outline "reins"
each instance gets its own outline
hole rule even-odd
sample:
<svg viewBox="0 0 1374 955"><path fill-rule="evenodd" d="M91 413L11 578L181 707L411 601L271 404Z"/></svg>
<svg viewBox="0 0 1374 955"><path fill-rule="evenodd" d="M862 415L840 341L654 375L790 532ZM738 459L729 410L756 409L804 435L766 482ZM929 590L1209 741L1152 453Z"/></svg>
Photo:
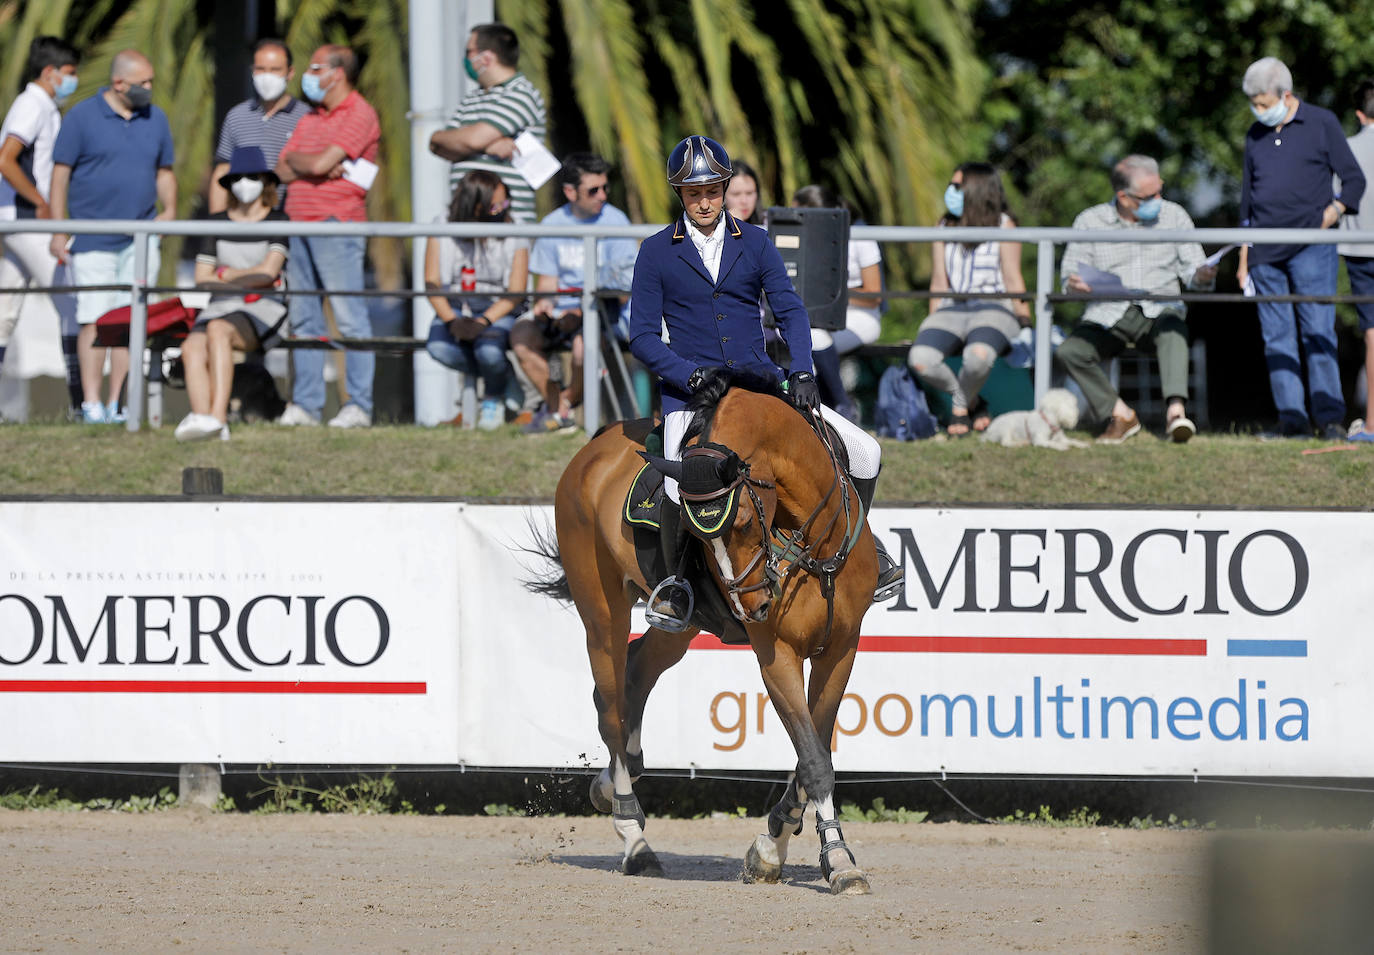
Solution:
<svg viewBox="0 0 1374 955"><path fill-rule="evenodd" d="M800 526L789 532L765 525L763 507L755 488L777 489L774 482L752 477L748 462L740 460L735 478L727 486L704 493L692 493L679 489L684 502L705 503L726 497L740 487L749 496L760 535L760 545L744 569L731 579L722 581L732 597L766 589L776 599L798 568L817 578L827 605L825 640L816 652L820 652L828 642L833 625L835 581L862 532L863 522L853 520L849 510L851 489L832 438L833 433L817 412L804 412L825 450L832 474L831 485ZM828 537L839 523L841 511L845 520L845 532L837 553L825 558L818 558L815 553L820 541ZM723 462L727 456L713 447L694 446L684 450L683 455L701 455ZM840 509L831 514L821 527L816 526L838 490L840 497ZM743 582L759 565L763 561L764 580L746 587Z"/></svg>

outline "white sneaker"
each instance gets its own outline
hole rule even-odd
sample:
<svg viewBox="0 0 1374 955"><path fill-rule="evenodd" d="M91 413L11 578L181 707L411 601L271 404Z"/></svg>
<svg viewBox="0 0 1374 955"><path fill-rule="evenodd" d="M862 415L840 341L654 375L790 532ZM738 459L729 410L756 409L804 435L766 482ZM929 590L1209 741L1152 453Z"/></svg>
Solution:
<svg viewBox="0 0 1374 955"><path fill-rule="evenodd" d="M371 427L372 421L370 415L362 411L357 405L350 403L344 406L334 418L329 421L329 426L337 428L366 428Z"/></svg>
<svg viewBox="0 0 1374 955"><path fill-rule="evenodd" d="M219 433L219 438L222 442L226 442L230 440L230 430L228 424L224 423L221 427Z"/></svg>
<svg viewBox="0 0 1374 955"><path fill-rule="evenodd" d="M321 423L319 418L294 403L289 403L284 411L276 421L277 424L285 426L317 426Z"/></svg>
<svg viewBox="0 0 1374 955"><path fill-rule="evenodd" d="M175 439L180 442L188 442L208 439L220 435L222 430L227 430L227 426L212 416L194 413L189 414L179 423L174 432Z"/></svg>
<svg viewBox="0 0 1374 955"><path fill-rule="evenodd" d="M83 401L81 408L81 421L88 424L95 424L106 423L105 410L105 406L101 403L97 401L91 402L87 401Z"/></svg>

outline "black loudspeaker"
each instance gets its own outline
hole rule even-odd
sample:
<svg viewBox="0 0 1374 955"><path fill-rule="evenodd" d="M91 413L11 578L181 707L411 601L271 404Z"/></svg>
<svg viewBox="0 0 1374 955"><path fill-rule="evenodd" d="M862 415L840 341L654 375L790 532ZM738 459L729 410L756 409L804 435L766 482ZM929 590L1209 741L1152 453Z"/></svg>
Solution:
<svg viewBox="0 0 1374 955"><path fill-rule="evenodd" d="M769 235L781 255L788 274L808 311L812 327L828 330L845 328L847 303L849 211L839 208L807 208L771 207L764 213ZM772 324L771 308L767 317Z"/></svg>

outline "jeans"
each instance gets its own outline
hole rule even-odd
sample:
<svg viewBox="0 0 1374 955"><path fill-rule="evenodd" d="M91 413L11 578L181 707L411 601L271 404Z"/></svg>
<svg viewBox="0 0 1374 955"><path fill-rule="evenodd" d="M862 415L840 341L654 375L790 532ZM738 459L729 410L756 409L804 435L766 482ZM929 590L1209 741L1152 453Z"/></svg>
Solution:
<svg viewBox="0 0 1374 955"><path fill-rule="evenodd" d="M1312 417L1318 427L1344 423L1345 408L1338 366L1334 304L1261 302L1257 305L1274 403L1278 409L1280 429L1287 431L1310 431L1311 425L1305 406L1298 338L1306 355ZM1311 245L1280 262L1257 264L1249 269L1258 295L1315 295L1336 293L1339 256L1335 245Z"/></svg>
<svg viewBox="0 0 1374 955"><path fill-rule="evenodd" d="M366 240L359 236L293 236L290 240L290 254L287 266L288 287L301 289L318 288L333 291L353 291L363 289L363 268ZM293 354L295 373L292 402L318 418L325 404L324 367L325 351L299 350ZM372 414L375 355L370 352L349 350L346 355L346 385L349 401L367 414ZM330 295L330 302L339 332L344 337L371 337L371 323L367 302L359 297ZM299 337L320 338L328 335L322 301L316 297L294 296L289 299L290 322L293 334Z"/></svg>
<svg viewBox="0 0 1374 955"><path fill-rule="evenodd" d="M425 350L438 362L467 376L480 375L483 381L483 396L489 400L503 400L510 372L506 354L509 341L509 327L499 322L481 333L475 340L457 341L449 331L448 324L436 317L431 324Z"/></svg>

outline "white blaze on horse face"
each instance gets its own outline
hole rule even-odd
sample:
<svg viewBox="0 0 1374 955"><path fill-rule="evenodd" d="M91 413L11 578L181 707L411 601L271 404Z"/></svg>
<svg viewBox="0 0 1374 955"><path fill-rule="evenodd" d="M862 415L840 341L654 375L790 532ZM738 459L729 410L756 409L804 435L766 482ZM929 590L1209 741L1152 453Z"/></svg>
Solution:
<svg viewBox="0 0 1374 955"><path fill-rule="evenodd" d="M721 538L713 538L711 541L713 553L723 578L728 581L735 578L732 564L727 551ZM737 618L741 620L748 620L748 614L741 602L737 593L731 592L729 596L734 607Z"/></svg>

